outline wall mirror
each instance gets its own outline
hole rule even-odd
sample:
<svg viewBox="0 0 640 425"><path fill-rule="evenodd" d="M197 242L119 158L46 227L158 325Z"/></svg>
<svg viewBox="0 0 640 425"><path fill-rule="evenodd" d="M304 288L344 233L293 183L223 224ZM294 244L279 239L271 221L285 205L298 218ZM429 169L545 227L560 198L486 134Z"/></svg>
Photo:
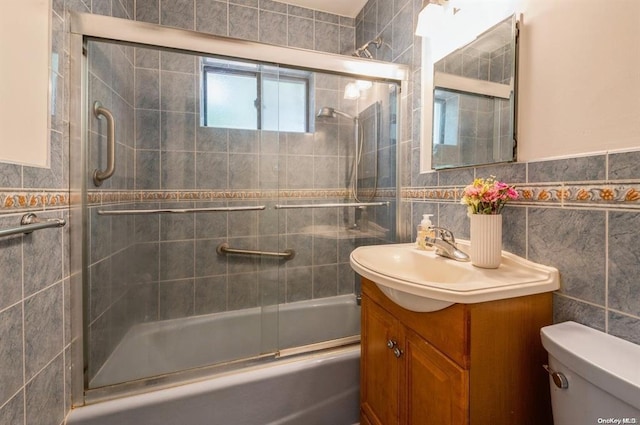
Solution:
<svg viewBox="0 0 640 425"><path fill-rule="evenodd" d="M430 134L425 131L426 139L422 146L428 148L431 140L431 169L443 169L514 161L516 144L515 129L517 42L518 25L514 14L476 36L471 42L432 63L432 84L427 84L426 90L430 91L431 116L424 116L431 124Z"/></svg>

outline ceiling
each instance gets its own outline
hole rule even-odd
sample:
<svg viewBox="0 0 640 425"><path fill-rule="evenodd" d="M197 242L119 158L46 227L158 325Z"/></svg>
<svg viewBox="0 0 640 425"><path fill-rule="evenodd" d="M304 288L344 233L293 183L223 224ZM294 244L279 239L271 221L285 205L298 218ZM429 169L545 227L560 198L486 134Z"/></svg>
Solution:
<svg viewBox="0 0 640 425"><path fill-rule="evenodd" d="M325 12L348 17L355 18L360 10L363 8L367 1L368 0L275 0L275 1Z"/></svg>

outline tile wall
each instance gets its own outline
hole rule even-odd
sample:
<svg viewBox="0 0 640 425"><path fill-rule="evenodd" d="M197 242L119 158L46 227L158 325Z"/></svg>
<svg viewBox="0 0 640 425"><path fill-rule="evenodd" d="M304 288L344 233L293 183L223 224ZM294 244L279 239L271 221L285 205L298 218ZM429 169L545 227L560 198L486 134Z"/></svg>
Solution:
<svg viewBox="0 0 640 425"><path fill-rule="evenodd" d="M71 367L70 288L81 283L73 271L78 259L69 259L69 226L62 229L47 229L25 236L0 239L0 268L4 276L0 294L0 403L0 423L15 424L59 425L70 407ZM62 63L68 63L68 11L100 14L157 23L242 38L336 53L349 52L354 48L354 20L286 5L268 0L230 1L196 0L51 0L52 16L52 53L60 55ZM69 191L69 83L68 66L51 75L58 81L50 133L51 169L43 169L0 163L0 228L15 227L24 211L36 210L41 218L60 217L68 218L71 195ZM105 190L133 189L133 160L131 138L121 139L119 164L126 164L126 173L105 184ZM130 85L130 81L112 81L104 85L114 89L112 99L125 109L131 105L130 87L115 87L119 83ZM107 260L118 261L115 256L126 251L126 247L119 246L95 259L92 271L97 272ZM132 59L127 49L110 51L119 65L131 70ZM96 311L106 312L104 305L94 305ZM100 81L107 83L108 77L101 75ZM111 287L111 300L116 292Z"/></svg>
<svg viewBox="0 0 640 425"><path fill-rule="evenodd" d="M91 96L108 98L117 117L126 117L119 135L117 150L125 166L99 189L89 182L91 240L89 356L89 379L95 375L125 331L134 323L175 318L352 293L357 280L348 263L351 250L360 244L381 243L375 238L361 239L345 236L345 225L356 221L356 211L332 209L276 211L273 206L278 203L342 202L348 196L348 175L355 144L353 120L338 118L316 118L313 133L285 133L200 127L200 59L194 56L141 48L128 48L104 43L90 43ZM325 30L311 38L328 37L322 43L348 34L349 19L263 1L258 9L219 2L207 2L208 7L196 10L196 24L217 33L216 18L210 12L223 5L229 14L279 16L292 20L294 12L304 12L304 19ZM395 196L395 137L391 137L390 99L388 83L373 86L369 99L381 95L379 120L387 130L379 142L380 160L379 198ZM330 106L355 116L362 107L357 101L343 99L344 84L354 80L316 72L312 79L315 107ZM135 12L146 20L192 29L191 8L179 8L178 3L137 1ZM250 206L267 205L266 211L152 216L108 216L97 214L100 210ZM216 256L216 246L227 241L232 248L270 251L292 248L297 252L295 258L283 265L275 261ZM392 207L368 211L368 220L390 230L395 220ZM96 130L90 153L90 163L100 163L98 144L105 142ZM316 45L326 51L335 52L336 43ZM344 41L338 44L349 51L354 47ZM271 21L260 18L260 26L267 27ZM373 115L368 113L365 122L374 122ZM365 140L374 132L366 127ZM391 230L385 238L394 239ZM99 128L98 119L91 122Z"/></svg>
<svg viewBox="0 0 640 425"><path fill-rule="evenodd" d="M560 270L562 288L554 294L554 321L573 320L640 344L640 284L637 278L640 255L640 242L635 226L640 218L640 152L631 152L577 157L558 160L458 169L426 174L419 173L420 151L420 38L408 32L415 25L422 1L418 0L370 0L356 19L356 45L381 33L387 44L382 54L385 59L414 65L412 113L403 114L403 127L409 137L401 145L400 155L404 164L411 164L402 175L404 239L415 238L415 227L423 213L435 213L439 224L450 228L462 238L468 237L468 221L465 208L458 203L461 189L477 177L496 176L500 179L517 185L523 198L504 210L503 242L505 249L531 260L556 267Z"/></svg>

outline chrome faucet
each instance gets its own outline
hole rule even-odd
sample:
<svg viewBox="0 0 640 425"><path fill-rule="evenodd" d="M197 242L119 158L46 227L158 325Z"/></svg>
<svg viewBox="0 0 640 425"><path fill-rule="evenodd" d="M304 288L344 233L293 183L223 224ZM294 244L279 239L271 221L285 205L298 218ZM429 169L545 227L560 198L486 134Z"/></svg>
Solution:
<svg viewBox="0 0 640 425"><path fill-rule="evenodd" d="M427 236L425 238L425 243L427 246L436 248L436 254L445 257L453 259L457 261L469 261L470 259L468 255L462 251L458 249L455 240L453 233L448 229L441 227L432 226L427 232Z"/></svg>

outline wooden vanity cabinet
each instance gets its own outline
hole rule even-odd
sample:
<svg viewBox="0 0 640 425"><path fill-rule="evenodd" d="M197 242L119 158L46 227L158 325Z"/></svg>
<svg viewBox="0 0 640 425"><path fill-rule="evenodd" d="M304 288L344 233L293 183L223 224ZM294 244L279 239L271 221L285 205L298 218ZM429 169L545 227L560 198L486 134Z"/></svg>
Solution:
<svg viewBox="0 0 640 425"><path fill-rule="evenodd" d="M456 304L437 312L421 313L409 311L392 302L371 281L362 278L361 424L373 425L552 425L547 375L542 367L547 357L540 341L539 330L552 322L552 304L551 293L541 294L475 304Z"/></svg>

